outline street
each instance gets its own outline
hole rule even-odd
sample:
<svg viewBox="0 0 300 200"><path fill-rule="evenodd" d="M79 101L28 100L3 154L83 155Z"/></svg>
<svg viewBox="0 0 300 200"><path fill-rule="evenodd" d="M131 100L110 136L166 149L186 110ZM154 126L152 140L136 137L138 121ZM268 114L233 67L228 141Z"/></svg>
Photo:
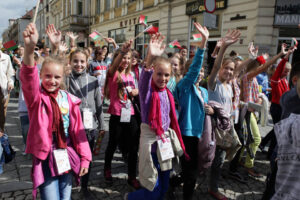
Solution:
<svg viewBox="0 0 300 200"><path fill-rule="evenodd" d="M16 156L14 160L4 166L4 173L0 177L0 198L7 200L15 200L32 199L32 185L30 176L31 164L31 160L29 155L22 155L23 144L20 129L19 118L17 109L18 107L18 98L11 98L8 109L6 126L11 144L16 152ZM100 154L93 157L93 164L90 179L90 189L97 199L114 200L122 200L125 193L131 191L127 184L127 169L120 153L115 153L113 162L112 163L112 172L114 180L113 185L111 186L105 184L103 175L104 155L108 139L108 131L102 143ZM223 176L220 182L220 189L229 199L246 200L256 200L261 199L262 194L265 187L265 181L269 166L269 162L265 160L265 156L258 150L257 157L255 164L256 169L264 175L262 179L255 179L248 177L248 184L243 184L228 178L227 177L228 162L226 162L223 168ZM207 188L208 178L199 177L194 199L209 199L207 200L213 199L207 193ZM182 188L180 187L174 191L175 197L172 197L169 192L166 199L182 199ZM79 193L80 187L73 186L72 200L83 199ZM260 127L261 133L263 136L271 129L271 125L266 127ZM109 114L105 114L105 121L108 122L109 118ZM241 173L245 173L243 169L241 169Z"/></svg>

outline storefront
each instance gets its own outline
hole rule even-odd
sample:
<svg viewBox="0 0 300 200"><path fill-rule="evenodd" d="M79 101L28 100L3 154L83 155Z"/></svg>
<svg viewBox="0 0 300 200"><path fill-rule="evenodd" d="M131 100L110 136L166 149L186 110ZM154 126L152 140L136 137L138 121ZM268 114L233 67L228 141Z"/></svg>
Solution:
<svg viewBox="0 0 300 200"><path fill-rule="evenodd" d="M160 20L159 18L160 14L160 10L156 10L150 13L137 13L132 16L128 16L121 18L109 20L98 25L93 27L92 30L96 30L104 35L104 37L108 37L113 38L120 47L122 46L124 42L128 41L130 39L135 39L133 44L133 48L137 50L144 59L150 38L148 33L141 34L139 33L143 32L146 27L143 25L139 24L139 18L141 14L148 16L148 26L152 25L159 28ZM98 45L102 46L105 42L103 39L99 38L100 41L95 41L96 46ZM112 52L113 46L109 44L109 52ZM141 35L136 38L139 34Z"/></svg>
<svg viewBox="0 0 300 200"><path fill-rule="evenodd" d="M300 1L298 0L277 0L276 2L274 20L274 27L278 28L279 29L278 33L279 33L277 49L277 52L279 52L281 47L281 44L284 43L288 44L288 46L294 45L295 42L291 39L294 37L300 44L300 29L298 28L298 24L300 24ZM290 58L289 62L294 63L300 61L300 52L299 47L293 54Z"/></svg>
<svg viewBox="0 0 300 200"><path fill-rule="evenodd" d="M209 72L212 67L213 63L213 60L211 56L212 53L218 40L221 38L222 34L222 26L224 9L228 8L227 7L228 1L226 0L216 0L216 8L215 12L211 14L206 12L205 11L204 0L199 0L201 1L196 1L190 2L186 4L186 13L189 17L189 31L188 33L189 37L188 46L190 55L195 53L196 48L193 44L198 41L193 40L193 34L197 34L198 33L193 24L194 22L198 22L203 25L207 27L209 29L210 37L208 43L207 50L207 54L206 56Z"/></svg>

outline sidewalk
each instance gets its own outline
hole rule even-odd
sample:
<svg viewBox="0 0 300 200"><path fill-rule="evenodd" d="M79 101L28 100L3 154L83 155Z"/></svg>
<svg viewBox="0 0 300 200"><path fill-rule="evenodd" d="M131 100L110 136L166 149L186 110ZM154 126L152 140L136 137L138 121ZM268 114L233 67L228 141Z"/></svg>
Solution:
<svg viewBox="0 0 300 200"><path fill-rule="evenodd" d="M16 156L14 160L8 164L4 165L4 173L0 177L0 199L11 200L17 200L32 199L31 192L32 185L30 176L31 164L31 160L29 155L22 155L23 143L20 128L18 112L17 110L18 102L17 98L11 98L8 109L6 126L11 144L16 152ZM101 150L99 155L93 157L93 164L90 179L90 188L92 192L97 199L110 200L122 200L125 193L131 191L127 185L127 169L120 153L115 153L113 162L112 163L112 173L114 178L114 182L112 186L107 186L104 182L103 172L104 158L104 154L108 140L108 132L103 140ZM263 178L257 179L249 178L247 184L242 184L227 178L225 172L228 168L228 163L225 163L223 168L224 174L220 182L220 191L222 192L231 199L246 200L256 200L261 199L262 194L265 187L265 180L269 167L269 163L265 160L265 156L258 151L255 165L258 171L265 175ZM199 185L197 186L194 200L209 200L213 199L207 193L207 187L208 178L204 179L203 177L198 180ZM178 200L182 198L182 188L177 188L173 197L168 195L166 199ZM79 192L80 187L73 187L72 199L77 200L81 200L82 198ZM272 127L268 126L263 128L260 127L261 133L264 137ZM108 122L110 116L106 114L105 117L105 121Z"/></svg>

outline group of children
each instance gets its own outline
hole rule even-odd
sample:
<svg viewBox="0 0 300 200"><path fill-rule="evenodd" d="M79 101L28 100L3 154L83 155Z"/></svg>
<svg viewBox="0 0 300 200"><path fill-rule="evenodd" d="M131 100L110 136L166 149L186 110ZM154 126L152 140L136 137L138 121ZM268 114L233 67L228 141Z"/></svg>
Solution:
<svg viewBox="0 0 300 200"><path fill-rule="evenodd" d="M81 177L81 189L85 198L89 200L88 183L95 139L99 135L104 135L104 123L102 105L105 98L109 100L109 141L105 152L104 175L105 181L110 185L113 181L111 164L115 150L119 148L128 164L128 184L136 190L125 194L124 198L131 200L136 199L163 200L169 185L173 178L178 178L183 185L183 200L192 200L199 170L199 157L203 152L199 152L199 142L207 128L221 137L211 141L208 145L213 147L214 158L211 165L209 192L215 199L228 199L217 190L222 166L226 157L230 162L230 176L242 182L243 178L238 171L244 149L247 148L245 163L242 164L250 176L257 177L261 176L254 168L254 159L261 140L253 105L261 105L263 100L255 77L265 71L279 59L283 57L271 79L272 93L271 113L274 122L278 122L278 115L280 107L280 96L290 88L285 77L290 73L285 63L296 47L287 49L284 44L280 53L268 60L263 56L258 56L253 44L249 46L249 58L243 61L239 58L224 58L226 49L239 40L240 32L236 30L229 31L218 43L215 50L215 61L207 82L207 88L201 87L205 72L203 65L206 45L210 34L207 29L195 21L194 25L203 38L196 44L197 50L192 60L187 60L184 49L181 54L175 54L170 58L165 58L164 36L159 33L151 35L146 60L141 63L138 52L131 49L133 41L129 40L120 47L116 45L112 59L108 56L107 47L97 48L92 52L73 47L69 54L61 47L61 34L52 24L47 27L47 34L52 45L53 56L46 57L39 68L35 50L38 40L38 32L34 24L29 24L23 33L25 48L19 75L22 90L28 111L28 120L29 126L28 135L24 133L27 154L32 154L33 165L32 167L33 193L35 197L38 188L42 199L71 199L72 173L78 184ZM181 172L172 173L173 157L180 157ZM207 127L207 115L221 128ZM276 147L276 138L274 132L270 135L272 146ZM294 70L292 79L296 85L299 70ZM248 131L248 138L244 139L244 128ZM282 113L289 112L287 108L283 107ZM225 137L232 138L225 144ZM107 42L114 42L107 38ZM294 89L295 94L300 92Z"/></svg>

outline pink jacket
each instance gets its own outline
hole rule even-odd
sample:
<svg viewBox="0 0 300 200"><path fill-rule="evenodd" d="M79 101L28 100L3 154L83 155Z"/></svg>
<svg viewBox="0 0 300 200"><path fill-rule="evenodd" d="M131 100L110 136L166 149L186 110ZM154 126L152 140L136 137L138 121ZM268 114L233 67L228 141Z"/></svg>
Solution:
<svg viewBox="0 0 300 200"><path fill-rule="evenodd" d="M46 159L50 150L52 143L52 117L53 115L49 97L43 90L40 86L39 81L38 70L36 66L32 68L22 64L20 79L22 83L22 88L29 115L30 125L27 138L26 153L29 153L42 160ZM75 150L79 155L81 160L81 167L88 168L91 160L92 159L91 152L87 139L83 124L79 107L81 100L74 96L68 93L68 100L70 108L70 119L69 134L71 138L72 143Z"/></svg>

